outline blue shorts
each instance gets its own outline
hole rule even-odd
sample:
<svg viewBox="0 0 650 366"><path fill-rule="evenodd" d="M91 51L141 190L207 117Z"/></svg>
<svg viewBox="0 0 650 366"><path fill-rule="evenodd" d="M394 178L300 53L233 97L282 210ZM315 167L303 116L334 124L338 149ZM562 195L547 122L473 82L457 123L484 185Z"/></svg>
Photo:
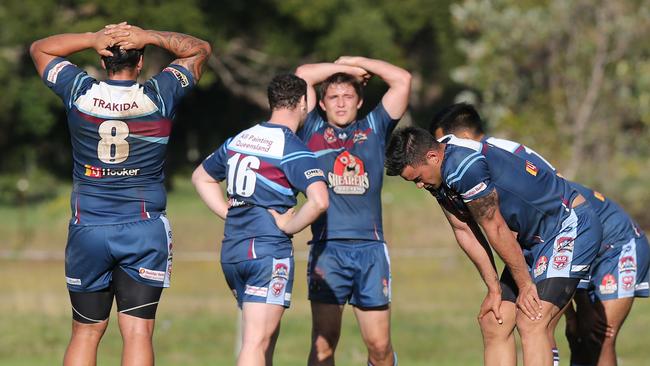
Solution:
<svg viewBox="0 0 650 366"><path fill-rule="evenodd" d="M242 307L243 302L253 302L279 305L289 308L291 300L291 294L294 278L294 260L293 256L284 258L274 258L269 256L265 257L233 263L221 263L225 278L237 301L238 307Z"/></svg>
<svg viewBox="0 0 650 366"><path fill-rule="evenodd" d="M169 222L165 216L161 215L157 218L122 224L108 225L80 225L70 224L67 244L65 252L65 273L68 290L78 292L88 292L100 290L108 287L112 279L112 271L119 266L131 277L138 282L155 287L169 287L172 268L172 234Z"/></svg>
<svg viewBox="0 0 650 366"><path fill-rule="evenodd" d="M581 281L579 288L587 289L592 300L597 299L601 301L632 297L650 297L649 282L650 249L646 236L642 235L641 237L635 237L625 242L611 245L595 260L590 279Z"/></svg>
<svg viewBox="0 0 650 366"><path fill-rule="evenodd" d="M602 239L602 227L597 216L589 204L586 202L571 210L569 215L562 223L560 231L555 237L526 251L526 259L530 269L533 282L538 283L547 278L577 278L581 279L588 278L592 264L597 256Z"/></svg>
<svg viewBox="0 0 650 366"><path fill-rule="evenodd" d="M342 305L348 302L353 306L368 308L385 306L391 302L391 282L390 261L386 244L382 242L374 241L331 240L315 243L311 245L308 267L308 274L309 299L316 302Z"/></svg>

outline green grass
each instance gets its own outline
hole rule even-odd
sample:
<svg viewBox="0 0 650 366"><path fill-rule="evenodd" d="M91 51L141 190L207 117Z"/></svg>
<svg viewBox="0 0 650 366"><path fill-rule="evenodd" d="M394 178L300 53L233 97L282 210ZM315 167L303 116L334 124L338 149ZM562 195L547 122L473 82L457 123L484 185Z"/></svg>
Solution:
<svg viewBox="0 0 650 366"><path fill-rule="evenodd" d="M402 365L480 365L482 361L482 341L475 317L485 291L478 274L454 243L451 232L433 199L400 180L389 178L386 183L384 206L387 240L397 255L393 255L393 310L392 337ZM223 226L201 203L189 184L179 180L176 191L170 194L168 208L174 231L175 262L171 288L165 291L158 312L155 339L157 365L233 365L238 313L234 300L224 281L217 259L218 246ZM60 364L70 334L70 306L65 286L62 260L35 261L17 258L0 260L0 365L39 365ZM0 235L3 239L2 249L9 249L18 254L27 248L62 253L65 243L68 213L67 198L63 197L52 202L24 209L22 220L14 208L0 207ZM304 365L308 354L310 334L310 314L306 294L304 253L308 235L296 236L297 268L292 307L284 316L275 359L276 365ZM650 303L646 300L638 300L620 335L618 345L620 365L645 365L649 356L647 326L650 322ZM366 354L352 312L346 309L337 357L337 365L364 365ZM121 340L114 319L100 346L99 365L119 365ZM568 347L558 330L563 365L567 363ZM214 253L204 259L190 259L196 251ZM408 253L405 248L417 249Z"/></svg>

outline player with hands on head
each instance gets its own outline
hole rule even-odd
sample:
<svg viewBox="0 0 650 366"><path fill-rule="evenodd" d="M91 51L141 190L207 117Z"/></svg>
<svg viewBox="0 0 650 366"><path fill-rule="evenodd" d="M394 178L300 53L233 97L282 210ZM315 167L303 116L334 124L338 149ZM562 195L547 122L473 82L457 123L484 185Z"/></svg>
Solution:
<svg viewBox="0 0 650 366"><path fill-rule="evenodd" d="M383 182L383 160L387 139L407 109L410 92L411 76L408 71L384 61L356 56L341 56L333 63L320 63L300 65L295 72L308 83L308 117L299 135L317 156L321 167L328 178L330 206L327 212L312 225L312 235L308 271L309 295L312 311L312 342L308 365L333 365L335 351L340 335L343 308L346 303L351 303L367 348L369 365L388 366L397 364L397 357L393 350L390 335L390 313L391 283L390 262L383 234L380 196ZM363 103L363 87L373 74L388 84L388 89L377 106L365 117L359 118L358 113ZM318 84L320 88L320 100L315 92Z"/></svg>
<svg viewBox="0 0 650 366"><path fill-rule="evenodd" d="M64 365L90 365L96 363L97 348L106 328L114 297L118 307L118 321L123 341L122 365L152 365L154 358L152 339L156 311L163 287L169 287L172 263L171 229L165 214L166 202L163 169L165 153L176 106L200 78L201 69L211 51L209 43L188 35L171 32L145 31L124 22L108 26L94 33L71 33L54 35L34 42L29 49L37 71L44 81L63 101L67 115L73 150L73 188L71 198L71 217L65 259L65 275L71 301L73 318L71 338L64 357ZM143 47L149 44L159 46L178 57L175 61L143 84L136 81L143 67ZM100 82L66 59L70 54L93 48L101 57L101 65L107 72L107 79Z"/></svg>

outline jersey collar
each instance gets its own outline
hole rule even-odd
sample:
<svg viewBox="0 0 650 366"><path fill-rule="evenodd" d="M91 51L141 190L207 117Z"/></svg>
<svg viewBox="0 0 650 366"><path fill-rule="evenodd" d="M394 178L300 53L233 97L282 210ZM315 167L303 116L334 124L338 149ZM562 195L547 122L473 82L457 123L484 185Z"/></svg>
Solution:
<svg viewBox="0 0 650 366"><path fill-rule="evenodd" d="M137 83L137 81L135 80L119 80L108 79L104 80L104 82L110 85L121 86L131 86Z"/></svg>

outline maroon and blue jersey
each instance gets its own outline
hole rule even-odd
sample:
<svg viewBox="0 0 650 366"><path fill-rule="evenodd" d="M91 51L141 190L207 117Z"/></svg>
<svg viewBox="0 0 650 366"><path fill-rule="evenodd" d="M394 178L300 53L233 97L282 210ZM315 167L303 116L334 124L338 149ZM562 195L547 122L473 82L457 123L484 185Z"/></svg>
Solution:
<svg viewBox="0 0 650 366"><path fill-rule="evenodd" d="M381 103L364 118L358 120L343 128L339 128L328 123L320 116L317 108L311 111L299 135L318 159L319 165L327 177L329 197L329 207L326 213L313 223L311 227L313 236L312 243L333 239L346 239L384 241L382 222L381 195L384 173L385 145L398 120L391 119Z"/></svg>
<svg viewBox="0 0 650 366"><path fill-rule="evenodd" d="M296 135L287 127L266 122L243 131L227 141L204 160L203 166L207 173L217 181L226 180L230 207L226 219L220 260L225 263L232 263L269 256L280 258L292 256L292 238L278 228L273 217L267 209L273 209L281 213L296 205L298 192L306 192L307 187L314 182L325 181L324 175L314 155Z"/></svg>
<svg viewBox="0 0 650 366"><path fill-rule="evenodd" d="M441 142L446 143L444 156L441 168L444 188L458 193L465 203L485 196L495 190L498 192L500 212L510 229L518 233L517 241L527 250L537 244L552 241L561 230L563 221L570 216L570 203L579 194L568 183L550 170L538 168L535 164L492 145L471 140L459 139L450 135L442 138Z"/></svg>
<svg viewBox="0 0 650 366"><path fill-rule="evenodd" d="M42 79L64 102L73 150L73 188L71 197L72 223L80 225L117 224L158 217L166 209L163 168L167 146L176 107L181 99L195 84L192 74L182 66L171 65L141 85L133 80L112 80L98 81L64 58L56 58L47 65Z"/></svg>

